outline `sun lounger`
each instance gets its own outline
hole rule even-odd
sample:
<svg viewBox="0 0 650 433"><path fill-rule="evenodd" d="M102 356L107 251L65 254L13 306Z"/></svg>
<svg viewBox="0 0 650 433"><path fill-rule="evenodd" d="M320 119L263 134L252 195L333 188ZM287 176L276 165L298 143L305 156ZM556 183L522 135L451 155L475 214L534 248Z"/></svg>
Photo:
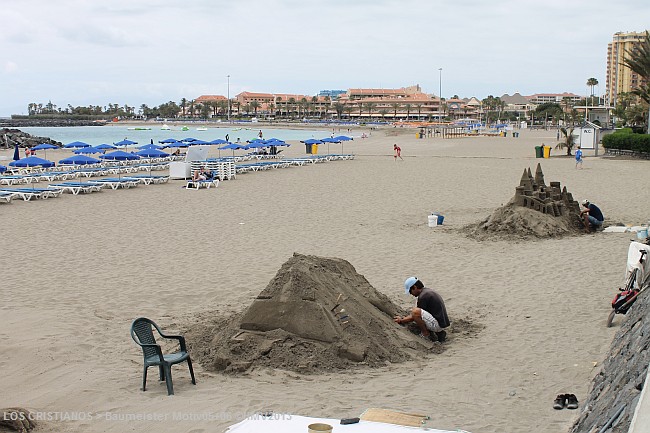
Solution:
<svg viewBox="0 0 650 433"><path fill-rule="evenodd" d="M3 203L11 203L11 202L16 196L16 194L10 192L0 191L0 202Z"/></svg>
<svg viewBox="0 0 650 433"><path fill-rule="evenodd" d="M128 178L141 179L145 180L145 184L153 183L154 184L167 183L170 177L171 176L153 175L146 175L143 174L139 175L132 175Z"/></svg>
<svg viewBox="0 0 650 433"><path fill-rule="evenodd" d="M141 182L138 180L131 180L119 178L106 178L102 179L91 180L87 183L103 185L109 186L112 189L125 188L129 188L137 186Z"/></svg>
<svg viewBox="0 0 650 433"><path fill-rule="evenodd" d="M11 189L0 189L0 192L7 192L15 194L21 198L25 201L29 201L33 198L42 199L57 197L63 193L63 190L59 188L15 188Z"/></svg>
<svg viewBox="0 0 650 433"><path fill-rule="evenodd" d="M70 194L77 195L80 193L87 193L98 192L102 190L102 185L93 184L84 182L62 182L64 183L52 184L49 185L53 187L60 188L65 192L72 193Z"/></svg>
<svg viewBox="0 0 650 433"><path fill-rule="evenodd" d="M219 184L219 180L217 179L211 179L209 180L191 180L187 182L186 189L194 189L198 190L202 188L204 188L209 189L209 188L214 186L216 188Z"/></svg>
<svg viewBox="0 0 650 433"><path fill-rule="evenodd" d="M9 185L26 184L32 181L30 176L22 175L6 175L4 176L0 176L0 184L3 185Z"/></svg>

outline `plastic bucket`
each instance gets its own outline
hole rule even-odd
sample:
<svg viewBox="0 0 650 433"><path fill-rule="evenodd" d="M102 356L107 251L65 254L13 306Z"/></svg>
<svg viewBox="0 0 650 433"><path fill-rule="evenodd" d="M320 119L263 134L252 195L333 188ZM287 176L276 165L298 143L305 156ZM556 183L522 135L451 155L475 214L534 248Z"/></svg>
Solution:
<svg viewBox="0 0 650 433"><path fill-rule="evenodd" d="M641 240L645 240L648 236L648 229L640 229L642 230L638 230L636 236L637 234L637 239Z"/></svg>
<svg viewBox="0 0 650 433"><path fill-rule="evenodd" d="M313 424L308 425L308 433L331 433L334 427L328 424L320 423L315 423Z"/></svg>
<svg viewBox="0 0 650 433"><path fill-rule="evenodd" d="M444 220L444 216L434 212L430 215L428 217L428 226L430 227L434 227L442 224Z"/></svg>

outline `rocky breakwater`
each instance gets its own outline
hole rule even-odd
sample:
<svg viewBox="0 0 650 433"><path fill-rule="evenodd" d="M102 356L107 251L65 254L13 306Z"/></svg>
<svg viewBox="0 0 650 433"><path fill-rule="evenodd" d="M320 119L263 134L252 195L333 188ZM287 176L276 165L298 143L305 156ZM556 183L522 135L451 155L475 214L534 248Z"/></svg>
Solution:
<svg viewBox="0 0 650 433"><path fill-rule="evenodd" d="M579 416L569 433L589 433L601 431L627 433L643 388L650 358L650 315L650 291L644 291L639 297L622 321L621 326L615 336L601 370L593 379L590 395L583 406ZM615 320L620 321L622 316L617 316ZM609 428L602 430L609 423Z"/></svg>
<svg viewBox="0 0 650 433"><path fill-rule="evenodd" d="M0 119L0 127L8 127L6 128L15 127L62 127L85 126L102 126L106 124L106 120L90 120L68 119L44 119L22 118L12 118L10 119Z"/></svg>
<svg viewBox="0 0 650 433"><path fill-rule="evenodd" d="M0 129L0 147L9 148L13 147L17 145L22 148L28 147L30 148L42 143L46 143L61 147L62 143L51 139L47 137L41 137L32 135L16 129L2 128L4 129Z"/></svg>

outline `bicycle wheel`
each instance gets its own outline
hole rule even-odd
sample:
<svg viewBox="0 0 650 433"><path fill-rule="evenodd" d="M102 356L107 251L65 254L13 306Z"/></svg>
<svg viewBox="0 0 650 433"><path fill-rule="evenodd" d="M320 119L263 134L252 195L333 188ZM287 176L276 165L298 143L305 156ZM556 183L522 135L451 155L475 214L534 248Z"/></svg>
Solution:
<svg viewBox="0 0 650 433"><path fill-rule="evenodd" d="M636 281L637 274L638 270L638 268L634 268L631 272L626 282L625 289L623 290L632 290Z"/></svg>
<svg viewBox="0 0 650 433"><path fill-rule="evenodd" d="M613 320L615 316L616 312L613 308L609 315L607 319L607 326L608 328L612 326Z"/></svg>

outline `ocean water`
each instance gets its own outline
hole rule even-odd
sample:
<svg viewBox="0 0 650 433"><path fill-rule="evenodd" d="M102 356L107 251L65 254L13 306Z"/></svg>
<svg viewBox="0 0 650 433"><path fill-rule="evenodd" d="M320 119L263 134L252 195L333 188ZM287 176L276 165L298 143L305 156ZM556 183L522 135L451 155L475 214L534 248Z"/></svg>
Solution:
<svg viewBox="0 0 650 433"><path fill-rule="evenodd" d="M193 138L205 141L211 141L219 138L224 139L228 133L230 142L235 142L238 138L243 142L257 138L260 130L262 130L264 139L275 138L286 141L291 140L303 140L311 138L324 138L330 136L331 130L325 128L321 130L291 129L275 129L260 127L239 127L235 126L213 127L207 127L207 131L197 131L198 126L191 126L188 131L182 131L179 126L173 126L171 130L160 130L161 125L152 125L151 130L138 130L128 129L133 127L111 125L101 126L75 127L25 127L20 129L25 132L40 137L47 137L65 144L75 141L82 141L94 146L104 143L111 144L126 139L143 144L150 143L151 139L155 143L168 138L180 140L187 138Z"/></svg>

